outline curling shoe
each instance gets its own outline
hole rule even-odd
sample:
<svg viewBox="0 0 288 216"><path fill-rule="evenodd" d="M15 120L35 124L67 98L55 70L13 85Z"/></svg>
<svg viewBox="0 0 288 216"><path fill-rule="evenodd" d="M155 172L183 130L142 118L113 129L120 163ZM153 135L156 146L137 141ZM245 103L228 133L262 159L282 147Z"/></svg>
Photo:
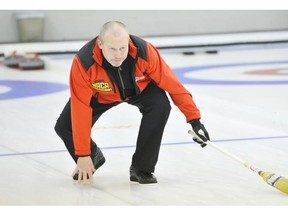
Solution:
<svg viewBox="0 0 288 216"><path fill-rule="evenodd" d="M130 181L135 182L137 182L141 184L148 184L157 183L157 178L151 173L143 172L135 168L131 165L130 168Z"/></svg>
<svg viewBox="0 0 288 216"><path fill-rule="evenodd" d="M101 149L97 147L97 152L92 156L92 160L95 170L96 170L102 166L105 162L106 161L104 156L101 150L99 150ZM78 173L79 175L78 171L73 177L74 180L78 180ZM89 179L88 175L87 178L88 179Z"/></svg>

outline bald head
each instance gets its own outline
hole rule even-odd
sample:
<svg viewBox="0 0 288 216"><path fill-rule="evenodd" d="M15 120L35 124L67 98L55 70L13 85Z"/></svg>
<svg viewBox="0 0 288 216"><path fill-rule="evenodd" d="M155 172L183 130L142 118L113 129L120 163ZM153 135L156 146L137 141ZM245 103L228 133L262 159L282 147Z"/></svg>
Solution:
<svg viewBox="0 0 288 216"><path fill-rule="evenodd" d="M105 23L102 27L100 31L100 35L99 36L102 43L104 43L107 38L107 37L111 37L120 38L118 37L129 39L129 35L128 31L126 27L122 22L116 21L111 21L106 23Z"/></svg>
<svg viewBox="0 0 288 216"><path fill-rule="evenodd" d="M116 21L111 21L106 23L105 23L101 29L99 37L99 40L97 40L98 45L101 50L104 57L111 65L115 67L119 67L127 57L128 56L129 48L129 35L125 25L123 23Z"/></svg>

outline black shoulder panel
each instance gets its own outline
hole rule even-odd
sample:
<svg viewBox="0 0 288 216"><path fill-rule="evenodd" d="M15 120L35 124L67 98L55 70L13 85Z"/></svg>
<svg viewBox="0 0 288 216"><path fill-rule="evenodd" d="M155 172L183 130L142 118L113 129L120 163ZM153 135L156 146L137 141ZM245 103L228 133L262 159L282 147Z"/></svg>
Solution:
<svg viewBox="0 0 288 216"><path fill-rule="evenodd" d="M130 35L130 37L133 42L133 43L137 48L139 53L139 57L140 57L147 61L147 46L146 41L136 36L132 35Z"/></svg>
<svg viewBox="0 0 288 216"><path fill-rule="evenodd" d="M95 62L93 58L93 50L95 46L96 42L96 38L90 41L85 45L78 51L77 55L79 58L82 65L85 69L86 70L88 70L93 63Z"/></svg>

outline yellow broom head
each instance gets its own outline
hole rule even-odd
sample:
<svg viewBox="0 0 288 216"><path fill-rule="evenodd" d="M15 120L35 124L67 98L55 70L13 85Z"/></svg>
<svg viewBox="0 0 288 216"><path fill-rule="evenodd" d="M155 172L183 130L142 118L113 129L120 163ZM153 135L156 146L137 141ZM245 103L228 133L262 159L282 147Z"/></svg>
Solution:
<svg viewBox="0 0 288 216"><path fill-rule="evenodd" d="M276 174L269 172L259 171L258 173L263 179L266 183L274 187L284 193L288 194L288 179Z"/></svg>

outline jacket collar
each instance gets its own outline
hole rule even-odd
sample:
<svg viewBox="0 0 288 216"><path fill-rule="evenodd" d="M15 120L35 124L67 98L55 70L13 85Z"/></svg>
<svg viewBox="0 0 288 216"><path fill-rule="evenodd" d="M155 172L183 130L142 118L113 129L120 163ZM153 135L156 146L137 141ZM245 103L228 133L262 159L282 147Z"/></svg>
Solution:
<svg viewBox="0 0 288 216"><path fill-rule="evenodd" d="M97 36L96 39L96 43L94 48L93 49L93 58L96 62L98 64L102 66L103 62L103 58L104 58L102 54L102 52L98 44L99 36ZM134 59L136 58L137 54L137 47L135 47L131 39L129 39L129 45L128 43L129 51L128 55L129 55Z"/></svg>

